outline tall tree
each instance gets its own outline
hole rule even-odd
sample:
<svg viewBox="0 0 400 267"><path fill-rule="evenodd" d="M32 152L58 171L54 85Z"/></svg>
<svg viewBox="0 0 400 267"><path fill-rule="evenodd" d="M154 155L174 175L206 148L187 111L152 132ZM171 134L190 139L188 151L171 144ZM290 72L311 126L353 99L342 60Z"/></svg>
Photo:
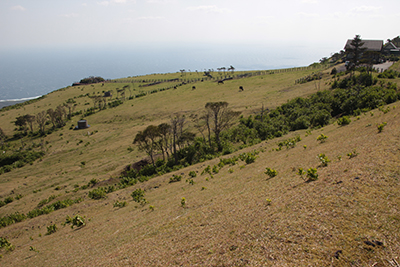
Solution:
<svg viewBox="0 0 400 267"><path fill-rule="evenodd" d="M346 47L346 52L348 57L351 64L348 65L348 69L351 70L356 68L360 63L360 62L363 52L367 49L362 47L364 43L361 38L360 35L356 35L350 43L350 44L351 45Z"/></svg>
<svg viewBox="0 0 400 267"><path fill-rule="evenodd" d="M210 115L210 120L209 125L214 134L217 145L218 151L222 151L222 146L220 138L220 135L223 130L228 129L232 125L234 120L241 112L235 112L228 108L229 103L225 102L210 102L205 105L206 110L206 114L209 113Z"/></svg>
<svg viewBox="0 0 400 267"><path fill-rule="evenodd" d="M140 150L145 151L149 156L154 167L155 164L154 157L158 147L157 145L158 139L160 136L160 134L157 126L151 125L150 125L143 131L138 132L135 138L133 143L138 145Z"/></svg>
<svg viewBox="0 0 400 267"><path fill-rule="evenodd" d="M179 114L171 118L171 121L170 119L171 124L172 142L172 149L175 161L175 164L178 164L178 160L177 147L178 144L181 136L183 132L183 127L185 123L185 119L186 120L184 115Z"/></svg>
<svg viewBox="0 0 400 267"><path fill-rule="evenodd" d="M36 116L36 121L39 127L40 132L43 134L44 134L45 130L45 126L48 116L47 118L47 114L46 111L43 111L39 112Z"/></svg>

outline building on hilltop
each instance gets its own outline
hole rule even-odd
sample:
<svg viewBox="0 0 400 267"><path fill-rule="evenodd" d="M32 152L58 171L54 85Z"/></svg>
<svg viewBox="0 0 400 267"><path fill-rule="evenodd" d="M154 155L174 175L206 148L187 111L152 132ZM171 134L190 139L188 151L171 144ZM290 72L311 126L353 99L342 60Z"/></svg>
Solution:
<svg viewBox="0 0 400 267"><path fill-rule="evenodd" d="M365 51L381 52L383 47L383 40L362 40L363 44L364 43L361 47L361 49L365 49ZM350 49L353 48L351 44L351 43L353 40L352 39L348 39L344 48L347 51L350 47Z"/></svg>

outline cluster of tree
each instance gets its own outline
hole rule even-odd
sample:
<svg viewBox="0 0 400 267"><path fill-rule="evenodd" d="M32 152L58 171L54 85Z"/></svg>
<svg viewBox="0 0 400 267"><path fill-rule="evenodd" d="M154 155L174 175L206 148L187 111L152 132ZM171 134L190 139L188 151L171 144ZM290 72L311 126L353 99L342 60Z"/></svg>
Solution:
<svg viewBox="0 0 400 267"><path fill-rule="evenodd" d="M140 172L133 170L127 175L135 177L139 175L151 175L157 173L167 172L173 170L177 166L189 165L207 159L214 157L222 151L226 145L221 137L223 131L229 129L236 120L239 113L231 110L228 106L228 102L210 102L205 105L205 109L202 115L195 119L195 128L200 131L202 137L198 137L186 127L187 123L185 115L178 115L171 117L170 123L163 123L157 126L151 125L144 130L137 133L133 143L135 144L150 157L151 163L142 170ZM156 160L155 155L162 155L162 159Z"/></svg>
<svg viewBox="0 0 400 267"><path fill-rule="evenodd" d="M18 127L17 130L22 131L23 135L27 135L29 129L33 134L34 130L34 124L36 123L38 126L40 134L45 134L45 128L46 124L51 123L53 129L58 128L65 126L67 120L71 119L73 115L74 108L75 106L71 103L65 103L62 105L57 106L55 110L51 108L46 111L42 111L36 114L37 115L32 115L28 114L16 117L14 124Z"/></svg>
<svg viewBox="0 0 400 267"><path fill-rule="evenodd" d="M79 83L82 84L90 84L104 82L105 80L104 78L97 76L98 77L91 76L90 77L82 79L81 79Z"/></svg>

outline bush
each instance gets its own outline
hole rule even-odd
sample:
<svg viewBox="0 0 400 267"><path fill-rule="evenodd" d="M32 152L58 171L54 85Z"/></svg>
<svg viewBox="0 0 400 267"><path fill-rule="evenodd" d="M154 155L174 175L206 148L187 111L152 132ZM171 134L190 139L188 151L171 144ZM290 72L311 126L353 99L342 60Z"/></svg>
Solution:
<svg viewBox="0 0 400 267"><path fill-rule="evenodd" d="M173 177L171 177L169 183L177 182L181 181L182 177L183 176L177 175L173 175Z"/></svg>
<svg viewBox="0 0 400 267"><path fill-rule="evenodd" d="M318 178L317 169L315 168L309 168L307 171L307 176L308 180L306 181L316 181Z"/></svg>
<svg viewBox="0 0 400 267"><path fill-rule="evenodd" d="M72 224L71 225L72 230L75 226L79 228L80 227L82 227L86 225L85 219L86 218L79 215L75 215L72 219L70 216L67 216L66 220L64 224L64 225L68 224Z"/></svg>
<svg viewBox="0 0 400 267"><path fill-rule="evenodd" d="M276 176L277 175L277 171L273 169L269 168L266 168L265 174L269 175L270 178L272 178Z"/></svg>
<svg viewBox="0 0 400 267"><path fill-rule="evenodd" d="M118 201L115 201L113 205L114 209L116 207L121 208L126 206L127 204L127 202L125 201L121 202L117 200Z"/></svg>
<svg viewBox="0 0 400 267"><path fill-rule="evenodd" d="M320 161L321 162L321 166L326 167L330 161L326 155L322 153L317 156L317 157Z"/></svg>
<svg viewBox="0 0 400 267"><path fill-rule="evenodd" d="M382 132L384 128L387 124L388 123L384 122L378 125L377 126L378 132L381 133Z"/></svg>
<svg viewBox="0 0 400 267"><path fill-rule="evenodd" d="M321 141L319 142L324 143L328 137L329 136L327 136L322 133L317 137L317 141Z"/></svg>
<svg viewBox="0 0 400 267"><path fill-rule="evenodd" d="M337 120L337 124L341 126L347 125L351 123L351 119L348 116L344 116L342 117Z"/></svg>
<svg viewBox="0 0 400 267"><path fill-rule="evenodd" d="M144 204L147 203L146 199L144 197L144 190L143 190L139 188L134 191L133 191L131 195L134 201L138 203Z"/></svg>
<svg viewBox="0 0 400 267"><path fill-rule="evenodd" d="M89 191L89 195L88 193L89 198L97 200L103 198L105 198L107 193L106 192L105 188L101 187L96 189L95 189L91 191Z"/></svg>
<svg viewBox="0 0 400 267"><path fill-rule="evenodd" d="M46 235L49 235L56 232L57 231L57 227L56 224L52 224L54 225L47 226L47 231Z"/></svg>
<svg viewBox="0 0 400 267"><path fill-rule="evenodd" d="M189 174L190 177L195 178L197 175L195 171L190 171Z"/></svg>
<svg viewBox="0 0 400 267"><path fill-rule="evenodd" d="M6 251L10 251L14 250L14 247L6 238L0 237L0 249L4 248Z"/></svg>

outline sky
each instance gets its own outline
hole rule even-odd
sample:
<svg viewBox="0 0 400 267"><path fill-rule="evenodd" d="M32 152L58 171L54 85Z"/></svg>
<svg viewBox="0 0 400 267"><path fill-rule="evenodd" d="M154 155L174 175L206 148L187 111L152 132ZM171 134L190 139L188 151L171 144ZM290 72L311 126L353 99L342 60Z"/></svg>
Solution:
<svg viewBox="0 0 400 267"><path fill-rule="evenodd" d="M386 41L399 35L398 26L400 19L400 0L388 0L373 1L365 0L272 0L249 0L243 1L227 0L35 0L0 0L0 51L15 49L63 47L119 47L140 46L157 48L162 46L219 45L231 45L250 44L265 45L270 44L298 47L312 45L327 46L333 53L343 49L345 42L358 34L364 39L378 39Z"/></svg>

